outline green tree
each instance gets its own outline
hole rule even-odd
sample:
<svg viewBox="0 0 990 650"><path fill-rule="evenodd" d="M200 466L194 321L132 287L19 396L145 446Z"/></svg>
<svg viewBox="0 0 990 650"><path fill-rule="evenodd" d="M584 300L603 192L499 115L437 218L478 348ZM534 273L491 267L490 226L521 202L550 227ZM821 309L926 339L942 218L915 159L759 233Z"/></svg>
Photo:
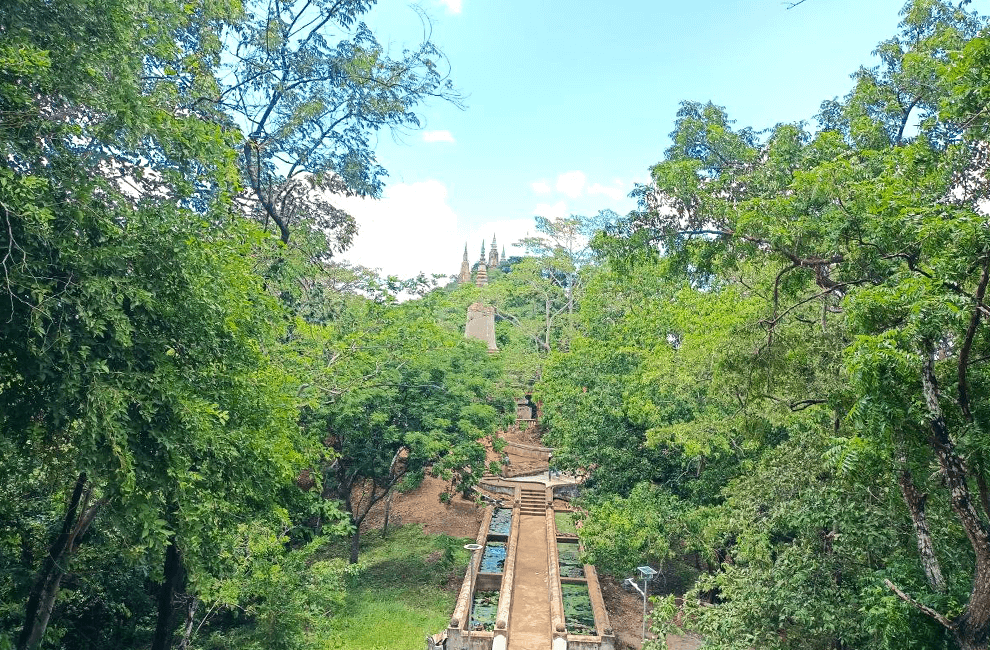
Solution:
<svg viewBox="0 0 990 650"><path fill-rule="evenodd" d="M119 554L125 567L140 565L161 581L154 648L166 647L171 641L173 595L186 576L191 583L212 569L211 558L225 542L223 513L232 518L264 518L280 501L302 463L305 446L295 423L294 381L264 356L282 334L283 311L265 294L250 257L264 241L236 215L229 200L236 190L237 175L226 130L183 109L183 101L213 84L212 69L219 49L218 30L231 16L226 7L207 4L180 9L168 3L83 2L6 4L2 12L3 166L0 170L0 204L5 230L0 367L0 422L7 450L29 479L3 497L9 504L22 488L38 489L43 479L58 488L33 493L41 497L3 527L20 543L3 548L20 554L20 561L5 556L3 564L19 566L3 597L24 604L16 645L33 649L43 641L62 584L86 539L101 539L105 556ZM53 528L19 524L54 515ZM124 180L140 188L137 194L125 190Z"/></svg>
<svg viewBox="0 0 990 650"><path fill-rule="evenodd" d="M658 243L700 281L727 279L742 260L776 269L771 291L765 293L767 342L791 356L801 350L781 338L781 324L798 316L809 321L808 305L815 305L827 331L831 313L840 317L843 386L806 398L823 401L836 409L834 456L849 466L880 457L895 467L887 479L900 491L915 536L917 559L929 592L913 597L897 581L913 579L890 563L876 580L920 613L942 625L963 649L986 647L990 628L990 534L987 505L984 414L971 397L985 382L983 304L987 273L986 220L977 207L984 193L965 180L980 163L970 155L981 146L953 113L936 110L951 99L973 95L950 82L968 83L979 59L974 47L952 74L950 52L962 50L984 22L948 4L924 0L906 5L901 35L880 45L881 66L857 73L855 90L843 101L824 104L821 131L810 133L797 126L780 125L759 143L753 130L733 130L723 110L712 105L684 104L665 160L653 168L654 188L644 192L646 210L639 219L640 235ZM929 519L952 513L949 535L935 536ZM947 579L940 565L968 556L952 569L969 577L964 581ZM906 129L913 115L920 119L916 135ZM936 467L938 480L927 478L929 467Z"/></svg>
<svg viewBox="0 0 990 650"><path fill-rule="evenodd" d="M277 229L282 241L288 243L293 228L300 227L326 234L330 247L353 236L353 221L328 198L332 194L380 197L386 172L377 162L371 140L379 130L413 128L421 124L414 109L433 97L460 103L459 97L443 70L444 58L437 46L428 40L392 59L361 18L375 4L373 0L247 2L247 15L229 40L222 77L230 80L218 92L204 97L244 130L241 163L258 220Z"/></svg>
<svg viewBox="0 0 990 650"><path fill-rule="evenodd" d="M469 490L489 468L485 459L484 439L493 441L496 426L512 409L498 360L487 353L483 345L438 327L431 319L408 314L418 308L363 301L352 306L358 316L330 343L335 362L333 378L316 388L319 394L304 417L304 426L326 446L327 457L321 469L323 497L339 500L352 519L351 562L357 562L360 548L360 526L374 505L386 497L404 477L429 471L451 481L453 490Z"/></svg>

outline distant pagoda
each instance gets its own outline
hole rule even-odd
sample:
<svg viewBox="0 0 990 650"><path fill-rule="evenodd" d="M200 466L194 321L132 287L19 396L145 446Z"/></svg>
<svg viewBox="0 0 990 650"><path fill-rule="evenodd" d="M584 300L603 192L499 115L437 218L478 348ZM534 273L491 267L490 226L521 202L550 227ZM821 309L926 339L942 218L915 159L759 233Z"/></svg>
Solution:
<svg viewBox="0 0 990 650"><path fill-rule="evenodd" d="M468 255L467 243L465 243L463 258L460 271L458 278L458 282L461 284L466 284L471 282L471 270Z"/></svg>
<svg viewBox="0 0 990 650"><path fill-rule="evenodd" d="M490 354L498 352L495 336L495 307L479 301L472 304L468 307L465 328L465 337L485 341ZM488 268L498 266L499 258L496 239L493 235L491 247L486 256L486 242L482 242L480 258L475 266L474 277L474 282L477 287L482 288L488 285ZM472 280L471 266L468 259L467 243L465 246L461 266L458 278L458 284L469 284Z"/></svg>

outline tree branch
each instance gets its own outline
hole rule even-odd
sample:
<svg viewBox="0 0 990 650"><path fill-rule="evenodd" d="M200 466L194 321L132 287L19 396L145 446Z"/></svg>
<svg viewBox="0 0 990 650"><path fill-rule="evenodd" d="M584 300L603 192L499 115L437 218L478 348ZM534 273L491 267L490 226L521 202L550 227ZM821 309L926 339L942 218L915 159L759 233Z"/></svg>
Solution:
<svg viewBox="0 0 990 650"><path fill-rule="evenodd" d="M973 420L968 392L967 377L968 361L977 329L980 321L982 304L990 277L990 257L987 257L984 262L981 278L974 297L976 307L973 312L959 355L957 367L958 385L958 399L963 414L967 422L971 424Z"/></svg>
<svg viewBox="0 0 990 650"><path fill-rule="evenodd" d="M931 608L915 600L901 590L888 579L884 579L884 583L890 589L901 599L917 608L918 610L932 618L951 631L955 631L952 623L943 615Z"/></svg>

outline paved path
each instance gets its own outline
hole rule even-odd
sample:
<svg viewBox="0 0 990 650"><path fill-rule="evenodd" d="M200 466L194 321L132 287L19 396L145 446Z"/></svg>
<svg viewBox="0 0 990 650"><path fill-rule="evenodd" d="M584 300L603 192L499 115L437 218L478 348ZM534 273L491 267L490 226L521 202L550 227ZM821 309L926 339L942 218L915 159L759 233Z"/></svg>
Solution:
<svg viewBox="0 0 990 650"><path fill-rule="evenodd" d="M545 516L522 515L520 519L520 531L516 558L515 581L510 616L509 650L549 650L551 644L548 575L548 563Z"/></svg>

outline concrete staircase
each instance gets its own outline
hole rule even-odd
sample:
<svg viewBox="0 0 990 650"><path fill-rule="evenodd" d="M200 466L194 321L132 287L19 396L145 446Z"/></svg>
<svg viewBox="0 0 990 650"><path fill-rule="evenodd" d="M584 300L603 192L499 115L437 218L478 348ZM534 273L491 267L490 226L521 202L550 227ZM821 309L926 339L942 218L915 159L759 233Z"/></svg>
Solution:
<svg viewBox="0 0 990 650"><path fill-rule="evenodd" d="M525 487L521 489L521 502L520 515L542 516L546 516L546 491L541 484L538 489L534 489Z"/></svg>
<svg viewBox="0 0 990 650"><path fill-rule="evenodd" d="M508 650L551 650L551 613L549 599L549 564L547 542L547 509L546 488L541 484L520 484L520 509L518 547L516 551L515 576L509 621Z"/></svg>

